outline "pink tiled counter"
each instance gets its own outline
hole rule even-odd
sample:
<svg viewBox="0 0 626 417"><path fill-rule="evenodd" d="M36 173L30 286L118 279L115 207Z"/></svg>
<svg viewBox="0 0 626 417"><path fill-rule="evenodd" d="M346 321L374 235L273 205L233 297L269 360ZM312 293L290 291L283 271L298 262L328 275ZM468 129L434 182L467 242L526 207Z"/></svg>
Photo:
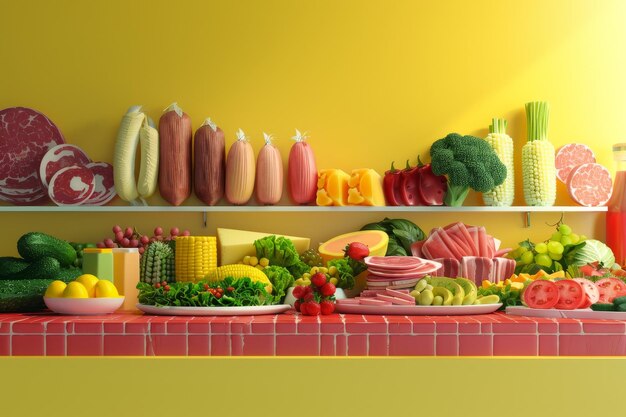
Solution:
<svg viewBox="0 0 626 417"><path fill-rule="evenodd" d="M213 317L177 317L153 316L130 313L118 313L112 315L96 317L61 316L42 314L0 314L0 355L45 355L49 356L106 355L161 356L165 355L262 356L286 355L329 356L391 356L402 355L439 356L487 356L512 355L535 356L626 355L626 321L527 318L507 316L501 313L486 315L445 317L336 315L316 317L305 317L295 313L267 316Z"/></svg>

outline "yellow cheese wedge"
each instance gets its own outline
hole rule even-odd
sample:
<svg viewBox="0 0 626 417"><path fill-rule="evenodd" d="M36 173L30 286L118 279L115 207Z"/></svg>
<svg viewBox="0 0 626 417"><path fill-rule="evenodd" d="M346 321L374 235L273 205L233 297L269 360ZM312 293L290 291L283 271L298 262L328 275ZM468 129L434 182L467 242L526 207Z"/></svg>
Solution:
<svg viewBox="0 0 626 417"><path fill-rule="evenodd" d="M273 234L275 233L266 233L231 229L221 228L217 228L218 251L219 261L219 265L235 264L242 261L243 257L247 255L252 256L256 256L256 252L253 243L256 240ZM275 234L278 236L284 236L292 241L299 254L309 249L310 245L310 238L297 237Z"/></svg>
<svg viewBox="0 0 626 417"><path fill-rule="evenodd" d="M348 184L349 185L348 196L348 203L352 205L385 206L385 201L382 183L382 177L374 169L356 169L352 171Z"/></svg>
<svg viewBox="0 0 626 417"><path fill-rule="evenodd" d="M332 205L337 206L343 206L348 205L348 183L350 176L345 171L338 169L325 169L318 172L318 189L316 202L318 206L328 206Z"/></svg>

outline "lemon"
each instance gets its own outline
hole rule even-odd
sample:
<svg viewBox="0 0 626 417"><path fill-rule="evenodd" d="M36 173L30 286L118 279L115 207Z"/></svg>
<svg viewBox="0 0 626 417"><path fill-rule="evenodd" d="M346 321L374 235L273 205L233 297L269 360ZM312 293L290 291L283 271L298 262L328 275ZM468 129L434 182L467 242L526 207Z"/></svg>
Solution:
<svg viewBox="0 0 626 417"><path fill-rule="evenodd" d="M91 298L95 297L95 289L96 285L99 281L97 277L91 274L83 274L76 279L77 282L79 282L84 285L87 290L89 298L90 297Z"/></svg>
<svg viewBox="0 0 626 417"><path fill-rule="evenodd" d="M64 290L66 289L67 285L65 282L59 280L55 280L48 286L44 295L46 297L53 297L57 298L59 297L63 297Z"/></svg>
<svg viewBox="0 0 626 417"><path fill-rule="evenodd" d="M120 297L117 289L113 283L107 280L99 280L96 285L95 290L95 297Z"/></svg>
<svg viewBox="0 0 626 417"><path fill-rule="evenodd" d="M68 298L89 298L87 290L84 285L77 281L73 281L68 284L63 292L63 297Z"/></svg>

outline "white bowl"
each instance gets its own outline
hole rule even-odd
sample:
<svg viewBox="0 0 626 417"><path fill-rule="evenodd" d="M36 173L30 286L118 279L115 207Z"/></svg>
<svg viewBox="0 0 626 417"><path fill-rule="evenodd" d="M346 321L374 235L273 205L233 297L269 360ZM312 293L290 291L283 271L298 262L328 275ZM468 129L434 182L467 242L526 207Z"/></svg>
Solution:
<svg viewBox="0 0 626 417"><path fill-rule="evenodd" d="M293 296L293 291L294 287L290 287L287 291L284 302L284 304L288 304L292 306L293 307L297 299ZM343 299L347 298L345 294L343 289L339 288L336 288L335 294L335 299Z"/></svg>
<svg viewBox="0 0 626 417"><path fill-rule="evenodd" d="M109 314L114 312L121 307L124 301L124 296L118 297L84 298L44 297L44 301L47 307L54 312L61 314L74 315L94 315Z"/></svg>

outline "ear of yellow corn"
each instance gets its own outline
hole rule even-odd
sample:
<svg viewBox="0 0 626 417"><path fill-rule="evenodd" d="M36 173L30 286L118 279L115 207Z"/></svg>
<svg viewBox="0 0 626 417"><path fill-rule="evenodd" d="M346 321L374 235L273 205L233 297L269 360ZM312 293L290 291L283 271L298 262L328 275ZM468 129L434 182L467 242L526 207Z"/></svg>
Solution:
<svg viewBox="0 0 626 417"><path fill-rule="evenodd" d="M208 281L215 282L223 281L225 278L230 277L237 279L246 277L250 278L252 282L261 282L267 285L265 288L268 293L272 293L272 286L270 280L261 270L249 265L237 264L231 264L227 265L221 266L203 278Z"/></svg>
<svg viewBox="0 0 626 417"><path fill-rule="evenodd" d="M511 206L514 198L514 170L513 141L511 137L506 134L506 130L507 124L506 120L494 118L489 128L489 134L485 139L496 153L501 161L506 166L507 172L506 180L503 183L487 193L483 193L483 199L486 205L491 206Z"/></svg>
<svg viewBox="0 0 626 417"><path fill-rule="evenodd" d="M532 102L526 104L528 142L522 147L522 171L524 195L527 206L553 206L556 198L556 174L554 146L547 139L547 132L549 116L549 106L547 102Z"/></svg>
<svg viewBox="0 0 626 417"><path fill-rule="evenodd" d="M159 135L157 130L154 126L153 122L150 118L146 117L140 130L139 134L141 149L141 162L137 190L139 194L142 198L148 198L155 192L158 182L159 139Z"/></svg>
<svg viewBox="0 0 626 417"><path fill-rule="evenodd" d="M175 261L176 281L181 282L196 282L202 280L209 274L213 273L217 267L217 248L216 237L212 236L178 236L175 241L176 245L175 253L176 255Z"/></svg>

